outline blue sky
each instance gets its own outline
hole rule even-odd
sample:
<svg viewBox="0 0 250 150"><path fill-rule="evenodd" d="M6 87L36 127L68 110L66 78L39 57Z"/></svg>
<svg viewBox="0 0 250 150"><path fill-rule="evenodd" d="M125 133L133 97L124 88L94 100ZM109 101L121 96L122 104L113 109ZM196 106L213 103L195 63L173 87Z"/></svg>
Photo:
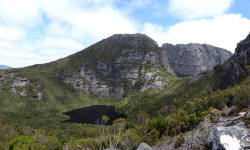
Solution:
<svg viewBox="0 0 250 150"><path fill-rule="evenodd" d="M250 30L250 0L0 0L0 64L16 67L22 67L30 65L49 62L64 57L81 50L92 44L117 33L144 33L156 40L160 46L163 43L170 43L174 44L183 43L206 43L227 49L233 52L238 42L246 37Z"/></svg>

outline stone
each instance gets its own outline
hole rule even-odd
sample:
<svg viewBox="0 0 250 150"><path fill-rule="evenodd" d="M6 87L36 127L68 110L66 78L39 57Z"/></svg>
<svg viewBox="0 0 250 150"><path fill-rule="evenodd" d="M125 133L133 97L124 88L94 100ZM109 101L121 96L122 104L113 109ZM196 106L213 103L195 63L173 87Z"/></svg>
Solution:
<svg viewBox="0 0 250 150"><path fill-rule="evenodd" d="M96 94L100 97L111 97L120 99L124 97L135 90L148 89L159 89L163 87L168 82L162 82L168 77L157 75L160 77L154 78L154 75L159 74L165 72L173 73L168 61L166 54L158 45L154 40L143 34L117 34L119 35L114 35L97 43L81 52L79 52L89 58L93 53L93 57L97 56L103 52L106 54L101 54L101 58L91 58L91 61L80 64L80 68L71 74L67 74L62 77L64 82L71 85L75 88L87 94ZM107 50L107 54L105 53Z"/></svg>
<svg viewBox="0 0 250 150"><path fill-rule="evenodd" d="M152 150L152 146L151 148L148 144L144 143L140 143L140 144L137 149L138 150Z"/></svg>
<svg viewBox="0 0 250 150"><path fill-rule="evenodd" d="M213 87L215 89L224 89L228 87L229 86L233 86L246 78L250 73L250 48L250 34L249 34L246 39L243 40L239 43L238 44L236 48L235 53L231 58L222 65L219 65L214 68L213 73L213 74L216 78L216 80L214 80Z"/></svg>
<svg viewBox="0 0 250 150"><path fill-rule="evenodd" d="M222 64L224 62L232 56L231 52L224 49L213 46L206 44L198 44L194 43L186 44L180 44L174 45L166 43L162 46L168 57L168 59L175 73L180 76L192 76L197 75L204 71L211 70L212 70L214 66L218 64Z"/></svg>
<svg viewBox="0 0 250 150"><path fill-rule="evenodd" d="M205 117L204 121L200 122L197 126L195 126L193 130L183 133L185 136L185 140L183 144L179 147L175 149L175 142L178 136L178 135L162 140L156 147L153 147L154 150L175 150L173 149L182 150L187 150L196 149L205 150L208 148L214 150L231 150L230 148L236 148L234 150L240 147L244 149L249 149L250 140L249 131L245 126L244 122L242 121L247 115L250 110L249 108L248 111L240 113L236 116L229 116L225 117L221 116L219 117L218 122L214 123L210 118L211 116Z"/></svg>
<svg viewBox="0 0 250 150"><path fill-rule="evenodd" d="M228 150L241 150L250 148L250 132L246 129L240 126L235 125L235 126L226 127L224 126L220 126L215 128L211 133L207 141L207 145L213 150L223 149Z"/></svg>

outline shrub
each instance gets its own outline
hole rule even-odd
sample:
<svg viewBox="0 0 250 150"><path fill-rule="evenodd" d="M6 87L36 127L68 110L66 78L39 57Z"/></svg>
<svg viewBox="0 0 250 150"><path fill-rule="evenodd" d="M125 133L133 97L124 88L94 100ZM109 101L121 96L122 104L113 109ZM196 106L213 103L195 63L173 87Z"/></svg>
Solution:
<svg viewBox="0 0 250 150"><path fill-rule="evenodd" d="M71 141L72 149L82 149L86 148L87 150L87 148L92 149L97 149L97 146L96 139L92 138L87 138L83 139L79 139L72 142Z"/></svg>
<svg viewBox="0 0 250 150"><path fill-rule="evenodd" d="M102 117L102 123L105 124L111 119L107 116L105 115L104 115Z"/></svg>
<svg viewBox="0 0 250 150"><path fill-rule="evenodd" d="M119 118L115 120L114 119L113 124L120 126L118 127L121 127L126 123L126 119L124 118Z"/></svg>
<svg viewBox="0 0 250 150"><path fill-rule="evenodd" d="M185 140L185 136L182 132L176 139L175 144L175 148L176 148L180 147L184 142Z"/></svg>
<svg viewBox="0 0 250 150"><path fill-rule="evenodd" d="M155 118L149 121L148 124L148 129L151 130L155 129L156 130L160 133L160 136L169 129L170 125L169 127L169 120L166 118L162 117L160 118Z"/></svg>
<svg viewBox="0 0 250 150"><path fill-rule="evenodd" d="M9 150L29 149L33 148L32 147L32 145L36 143L34 139L32 138L34 137L26 136L21 136L16 138L15 138L8 144Z"/></svg>
<svg viewBox="0 0 250 150"><path fill-rule="evenodd" d="M140 143L142 140L137 134L131 131L126 132L125 134L123 134L121 139L122 143L121 142L123 149L136 149L136 148Z"/></svg>
<svg viewBox="0 0 250 150"><path fill-rule="evenodd" d="M149 114L142 110L140 110L139 112L138 110L136 117L137 115L137 121L138 119L139 123L145 124L149 119Z"/></svg>
<svg viewBox="0 0 250 150"><path fill-rule="evenodd" d="M125 130L132 129L130 128L135 128L135 123L130 121L128 122L126 122L125 126Z"/></svg>

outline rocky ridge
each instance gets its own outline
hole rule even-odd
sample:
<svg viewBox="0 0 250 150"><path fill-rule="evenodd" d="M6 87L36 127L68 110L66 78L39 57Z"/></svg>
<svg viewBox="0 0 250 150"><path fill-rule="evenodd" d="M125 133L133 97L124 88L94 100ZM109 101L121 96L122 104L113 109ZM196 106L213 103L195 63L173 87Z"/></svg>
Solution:
<svg viewBox="0 0 250 150"><path fill-rule="evenodd" d="M234 55L227 61L224 64L216 66L213 71L213 75L217 77L216 78L213 83L214 89L224 89L229 86L233 86L246 78L250 73L250 34L249 34L246 39L245 39L239 43L238 44Z"/></svg>
<svg viewBox="0 0 250 150"><path fill-rule="evenodd" d="M230 56L230 52L222 49L207 45L194 44L173 46L169 44L164 44L162 48L151 38L143 34L116 34L93 45L75 54L50 63L27 67L27 69L33 69L40 71L50 72L56 76L55 78L79 91L81 94L94 95L101 97L110 97L119 99L126 96L135 91L139 90L143 91L153 89L161 89L166 86L172 87L178 79L175 75L176 74L194 75L211 68L217 63L221 63ZM189 73L177 72L183 70L183 66L173 66L173 59L177 63L184 63L188 61L188 66L184 66L184 69L189 69ZM28 95L23 92L20 93L24 96ZM17 93L14 87L12 92ZM173 51L177 51L179 53L170 53ZM29 80L27 77L25 79Z"/></svg>
<svg viewBox="0 0 250 150"><path fill-rule="evenodd" d="M44 97L43 96L41 88L41 85L34 83L26 77L22 76L21 77L18 73L12 72L5 73L1 72L0 73L0 88L7 90L6 89L6 88L10 89L10 91L18 95L22 96L26 96L30 97L34 99L40 100Z"/></svg>
<svg viewBox="0 0 250 150"><path fill-rule="evenodd" d="M171 138L171 137L158 144L159 145L153 148L155 150L171 150L175 149L180 150L185 150L196 149L205 150L208 148L213 150L217 150L221 149L225 150L229 150L234 147L238 148L239 150L248 149L250 148L250 142L249 144L250 136L250 130L245 127L245 123L242 120L250 117L250 108L247 112L243 112L236 116L226 116L228 117L219 116L215 113L210 116L207 116L204 121L201 122L191 131L184 133L185 138L182 144L178 147L174 146L177 140L180 135L175 136ZM213 121L212 117L213 118L218 118L218 121Z"/></svg>
<svg viewBox="0 0 250 150"><path fill-rule="evenodd" d="M170 46L164 43L163 48L159 47L155 41L147 36L142 34L118 34L105 39L86 49L68 58L69 59L79 59L78 55L82 57L81 59L88 57L93 59L91 60L88 59L77 68L78 71L70 74L64 72L63 81L68 84L69 84L87 94L96 94L102 97L109 97L120 98L124 97L135 90L141 90L143 91L151 89L160 89L167 85L171 85L176 80L175 73L178 75L182 74L186 76L195 75L209 69L212 69L215 65L223 62L232 55L229 51L208 45L195 44ZM180 65L173 66L173 61L181 64L185 63L189 66L178 66ZM177 51L179 54L172 54L171 51ZM182 57L178 57L180 53ZM178 72L182 70L185 72Z"/></svg>
<svg viewBox="0 0 250 150"><path fill-rule="evenodd" d="M221 48L206 44L197 44L193 43L187 44L180 44L174 45L166 43L162 47L168 57L168 59L175 73L180 76L192 76L197 75L202 72L205 71L213 69L214 66L218 64L222 64L224 62L232 56L231 52Z"/></svg>
<svg viewBox="0 0 250 150"><path fill-rule="evenodd" d="M64 72L63 81L66 83L70 84L75 88L81 90L87 94L91 94L95 93L101 97L108 97L121 98L135 90L143 90L163 88L166 84L175 80L172 69L169 65L168 59L165 52L159 47L155 41L143 34L126 34L124 35L114 35L92 46L73 56L69 57L69 59L75 59L80 55L84 58L88 57L92 59L87 60L78 67L77 72L69 73Z"/></svg>
<svg viewBox="0 0 250 150"><path fill-rule="evenodd" d="M11 67L4 65L0 65L0 69L7 69L11 68Z"/></svg>

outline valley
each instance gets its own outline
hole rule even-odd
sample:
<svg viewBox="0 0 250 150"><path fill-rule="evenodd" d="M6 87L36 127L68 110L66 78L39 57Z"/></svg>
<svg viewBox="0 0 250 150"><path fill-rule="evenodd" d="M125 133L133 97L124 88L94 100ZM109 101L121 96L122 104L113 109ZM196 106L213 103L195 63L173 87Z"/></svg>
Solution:
<svg viewBox="0 0 250 150"><path fill-rule="evenodd" d="M229 126L236 127L240 122L241 131L249 132L245 136L250 138L249 128L250 82L249 74L250 70L250 35L238 44L235 55L224 49L208 45L197 44L177 45L165 44L161 47L151 38L143 34L117 34L101 41L73 55L45 64L39 64L23 68L0 70L0 134L0 149L21 149L76 150L113 148L122 149L137 149L142 142L146 143L154 149L204 149L216 147L216 138L210 138L210 134L216 127L217 123L222 127L226 126L220 123L220 119L230 118L244 111L245 115L240 117L237 122L230 122ZM200 126L209 126L208 130L203 130ZM200 135L194 134L202 130L204 134ZM243 148L249 148L249 144L245 144ZM196 137L193 144L191 138Z"/></svg>

